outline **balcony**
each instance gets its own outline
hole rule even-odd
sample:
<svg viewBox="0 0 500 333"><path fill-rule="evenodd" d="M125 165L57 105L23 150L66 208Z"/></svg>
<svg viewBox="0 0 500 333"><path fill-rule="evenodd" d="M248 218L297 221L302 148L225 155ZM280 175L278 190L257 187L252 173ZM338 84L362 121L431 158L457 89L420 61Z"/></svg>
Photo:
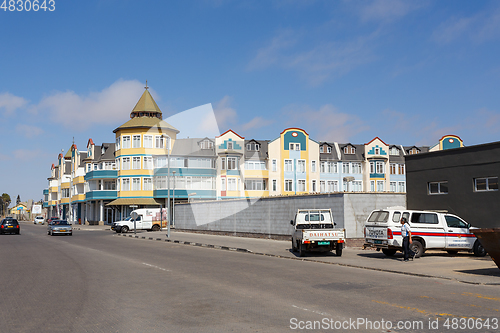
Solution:
<svg viewBox="0 0 500 333"><path fill-rule="evenodd" d="M118 191L114 190L94 190L96 191L91 191L86 193L86 201L93 200L112 200L117 199L117 195Z"/></svg>
<svg viewBox="0 0 500 333"><path fill-rule="evenodd" d="M117 170L95 170L88 172L85 176L85 181L91 180L94 179L106 179L106 178L110 179L117 178Z"/></svg>

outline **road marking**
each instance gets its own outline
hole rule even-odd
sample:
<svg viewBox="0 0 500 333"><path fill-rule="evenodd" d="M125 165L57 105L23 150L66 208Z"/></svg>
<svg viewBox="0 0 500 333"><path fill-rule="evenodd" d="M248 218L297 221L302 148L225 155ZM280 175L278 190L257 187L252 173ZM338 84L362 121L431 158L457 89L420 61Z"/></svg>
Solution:
<svg viewBox="0 0 500 333"><path fill-rule="evenodd" d="M500 301L500 298L498 297L492 297L484 295L471 293L467 292L465 292L460 295L467 296L476 297L478 298L492 300L496 301Z"/></svg>
<svg viewBox="0 0 500 333"><path fill-rule="evenodd" d="M445 300L437 299L432 297L426 296L421 296L419 297L424 298L433 299L441 302L446 301L444 302L456 303L462 305L473 307L483 308L486 310L495 311L499 312L500 311L499 309L489 308L483 306L472 304L465 304L462 302L455 301L451 300Z"/></svg>
<svg viewBox="0 0 500 333"><path fill-rule="evenodd" d="M330 314L314 310L310 310L305 308L297 307L299 306L292 305L292 307L297 308L297 309L305 311L314 313L326 316L331 316Z"/></svg>
<svg viewBox="0 0 500 333"><path fill-rule="evenodd" d="M146 263L141 263L144 265L154 268L165 271L169 272L172 270L165 269L158 266L153 265Z"/></svg>
<svg viewBox="0 0 500 333"><path fill-rule="evenodd" d="M396 307L402 309L418 312L427 316L432 316L451 317L464 318L469 319L467 318L478 319L475 317L469 317L456 315L445 313L439 313L431 312L424 310L416 308L394 304L389 303L375 300L372 300L372 302L391 306Z"/></svg>

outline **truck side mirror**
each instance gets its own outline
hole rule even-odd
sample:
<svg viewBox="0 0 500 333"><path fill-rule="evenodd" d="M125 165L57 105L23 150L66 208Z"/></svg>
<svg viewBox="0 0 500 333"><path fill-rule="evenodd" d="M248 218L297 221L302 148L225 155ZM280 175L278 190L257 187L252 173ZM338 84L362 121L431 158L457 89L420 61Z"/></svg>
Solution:
<svg viewBox="0 0 500 333"><path fill-rule="evenodd" d="M294 224L293 222L295 221L291 220L290 223L291 225L295 225Z"/></svg>
<svg viewBox="0 0 500 333"><path fill-rule="evenodd" d="M334 226L338 225L336 224L338 223L334 222Z"/></svg>

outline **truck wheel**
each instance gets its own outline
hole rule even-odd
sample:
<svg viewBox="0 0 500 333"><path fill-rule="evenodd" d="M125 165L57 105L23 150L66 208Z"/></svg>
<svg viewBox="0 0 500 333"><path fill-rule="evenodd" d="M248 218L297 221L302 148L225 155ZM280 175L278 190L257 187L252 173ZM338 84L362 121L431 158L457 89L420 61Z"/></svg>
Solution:
<svg viewBox="0 0 500 333"><path fill-rule="evenodd" d="M342 243L337 243L336 248L336 255L340 257L341 255L342 257L343 246L342 248Z"/></svg>
<svg viewBox="0 0 500 333"><path fill-rule="evenodd" d="M154 231L159 231L160 230L160 226L158 224L154 224L156 225L153 225L151 230Z"/></svg>
<svg viewBox="0 0 500 333"><path fill-rule="evenodd" d="M415 254L415 258L417 258L421 257L424 251L424 248L421 242L417 240L414 240L410 246L410 250L414 252Z"/></svg>
<svg viewBox="0 0 500 333"><path fill-rule="evenodd" d="M474 255L478 257L482 257L486 255L486 252L484 248L480 242L478 241L480 240L476 240L473 249Z"/></svg>
<svg viewBox="0 0 500 333"><path fill-rule="evenodd" d="M382 251L385 255L390 257L395 255L397 251L398 250L392 249L382 249Z"/></svg>
<svg viewBox="0 0 500 333"><path fill-rule="evenodd" d="M127 226L122 226L121 229L121 233L127 233L129 229Z"/></svg>

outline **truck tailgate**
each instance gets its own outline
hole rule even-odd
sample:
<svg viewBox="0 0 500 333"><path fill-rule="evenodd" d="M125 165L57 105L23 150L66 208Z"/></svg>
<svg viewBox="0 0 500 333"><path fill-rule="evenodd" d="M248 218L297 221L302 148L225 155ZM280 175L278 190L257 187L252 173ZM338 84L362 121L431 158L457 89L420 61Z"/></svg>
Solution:
<svg viewBox="0 0 500 333"><path fill-rule="evenodd" d="M331 240L335 240L344 239L344 230L342 229L331 229L329 230L303 230L303 240L316 241Z"/></svg>

